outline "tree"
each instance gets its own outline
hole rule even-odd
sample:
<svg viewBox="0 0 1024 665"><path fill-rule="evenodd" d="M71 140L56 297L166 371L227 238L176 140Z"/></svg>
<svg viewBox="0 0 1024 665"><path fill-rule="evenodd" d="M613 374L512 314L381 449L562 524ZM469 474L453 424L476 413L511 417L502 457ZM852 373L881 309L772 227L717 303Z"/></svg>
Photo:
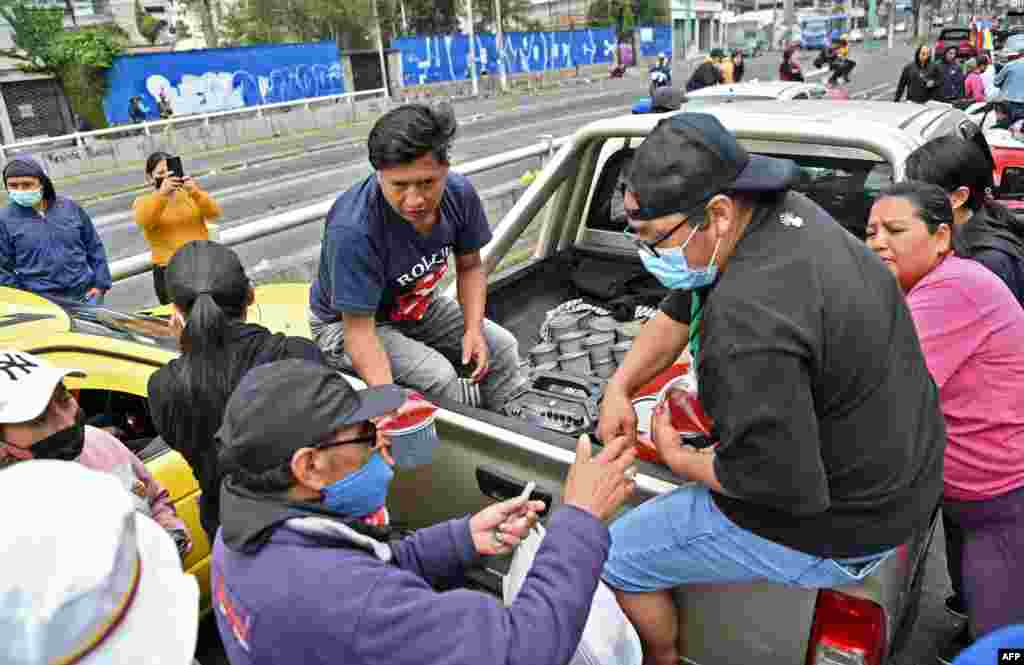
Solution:
<svg viewBox="0 0 1024 665"><path fill-rule="evenodd" d="M373 47L373 26L370 0L351 0L344 2L333 0L288 0L285 4L280 0L247 0L241 4L224 21L228 41L244 44L272 42L300 42L332 39L344 49ZM382 15L382 24L387 25L388 20Z"/></svg>
<svg viewBox="0 0 1024 665"><path fill-rule="evenodd" d="M195 12L199 15L201 27L206 47L209 48L216 48L219 44L219 39L213 11L213 4L219 2L219 0L182 0L188 10Z"/></svg>
<svg viewBox="0 0 1024 665"><path fill-rule="evenodd" d="M156 43L162 31L167 25L166 21L158 20L143 9L140 0L136 0L135 5L135 10L136 26L140 34L152 45Z"/></svg>
<svg viewBox="0 0 1024 665"><path fill-rule="evenodd" d="M591 0L587 14L588 24L594 27L618 26L619 12L623 10L623 31L628 32L638 25L645 26L670 23L670 13L668 5L664 0Z"/></svg>
<svg viewBox="0 0 1024 665"><path fill-rule="evenodd" d="M94 127L102 127L107 125L101 101L106 88L105 70L112 66L114 57L121 53L128 36L117 25L105 25L65 30L64 25L65 10L61 8L41 8L19 0L0 0L0 16L12 28L14 48L0 50L0 55L20 61L24 71L52 74L64 91L74 112L84 118Z"/></svg>
<svg viewBox="0 0 1024 665"><path fill-rule="evenodd" d="M529 18L530 0L501 0L502 28L507 31L522 30L529 30L537 25ZM474 9L474 28L479 32L492 32L497 30L494 0L475 0Z"/></svg>

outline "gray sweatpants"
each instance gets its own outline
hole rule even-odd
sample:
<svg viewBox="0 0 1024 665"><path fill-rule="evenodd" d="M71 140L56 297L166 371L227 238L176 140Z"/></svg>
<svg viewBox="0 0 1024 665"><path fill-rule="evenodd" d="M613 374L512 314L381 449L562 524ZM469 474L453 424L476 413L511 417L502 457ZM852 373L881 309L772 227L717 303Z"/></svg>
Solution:
<svg viewBox="0 0 1024 665"><path fill-rule="evenodd" d="M436 297L420 321L377 322L376 333L390 359L392 374L396 383L417 389L429 397L433 394L464 403L469 401L455 366L461 365L464 322L462 309L455 300L445 297ZM482 330L490 352L489 371L479 384L483 407L498 410L526 381L519 368L518 343L511 333L492 321L485 319ZM309 315L313 339L325 354L329 362L338 369L352 370L351 360L344 348L344 325L342 321L322 322L311 311Z"/></svg>

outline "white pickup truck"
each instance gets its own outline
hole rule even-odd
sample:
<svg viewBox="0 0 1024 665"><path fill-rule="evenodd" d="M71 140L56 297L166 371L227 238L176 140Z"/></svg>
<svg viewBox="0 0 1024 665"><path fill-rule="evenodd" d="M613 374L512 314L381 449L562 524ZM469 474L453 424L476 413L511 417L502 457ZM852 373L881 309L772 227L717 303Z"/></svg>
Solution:
<svg viewBox="0 0 1024 665"><path fill-rule="evenodd" d="M540 342L548 311L579 297L588 274L627 283L640 267L633 244L626 235L619 182L635 148L663 116L638 114L599 121L580 129L554 157L502 221L483 255L488 271L494 271L510 253L532 246L530 259L497 275L490 285L488 315L517 335L524 356ZM933 529L918 534L861 585L816 591L766 584L691 587L677 592L677 601L685 608L683 632L688 663L853 665L888 663L914 626L924 567ZM415 527L479 509L489 497L515 496L528 481L536 481L547 499L559 502L558 490L574 453L573 433L592 429L601 389L600 377L577 381L540 371L534 395L524 396L512 416L449 403L440 418L441 445L431 466L397 477L390 507L398 519ZM701 107L700 111L715 113L751 152L793 158L804 172L798 188L826 208L851 232L861 237L872 200L878 189L902 177L906 155L930 138L951 133L970 134L977 127L961 112L946 106L924 106L883 102L755 101ZM679 480L661 464L641 462L636 503L676 487ZM477 578L482 585L498 590L505 561L495 560Z"/></svg>

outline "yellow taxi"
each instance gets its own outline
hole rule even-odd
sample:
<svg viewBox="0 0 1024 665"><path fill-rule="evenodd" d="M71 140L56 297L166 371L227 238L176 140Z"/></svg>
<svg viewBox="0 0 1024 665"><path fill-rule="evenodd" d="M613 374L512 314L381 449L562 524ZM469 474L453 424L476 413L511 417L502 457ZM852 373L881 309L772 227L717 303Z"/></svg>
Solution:
<svg viewBox="0 0 1024 665"><path fill-rule="evenodd" d="M198 484L185 460L162 441L155 431L148 406L147 385L150 374L178 355L177 339L169 325L169 308L160 308L131 315L100 307L64 307L38 295L0 286L0 348L12 348L42 356L56 366L81 369L87 373L86 379L66 378L66 384L74 392L88 419L97 424L117 430L117 435L139 457L170 494L179 515L187 522L195 545L184 563L185 570L197 577L202 591L201 607L204 612L210 609L209 576L211 546L199 522ZM310 337L306 313L309 284L276 284L256 288L256 300L247 313L247 320L289 335Z"/></svg>

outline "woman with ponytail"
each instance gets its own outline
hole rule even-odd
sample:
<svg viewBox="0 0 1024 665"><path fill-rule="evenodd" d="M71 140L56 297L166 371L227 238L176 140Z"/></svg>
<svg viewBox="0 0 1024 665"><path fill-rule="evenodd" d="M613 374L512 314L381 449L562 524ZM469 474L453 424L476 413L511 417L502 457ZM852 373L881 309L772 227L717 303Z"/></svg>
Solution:
<svg viewBox="0 0 1024 665"><path fill-rule="evenodd" d="M915 150L908 158L906 164L907 178L937 185L946 191L953 209L957 232L954 236L954 248L958 256L971 259L983 264L1005 282L1020 304L1024 307L1024 224L1009 210L994 200L993 162L987 142L980 132L970 140L951 135L936 138Z"/></svg>
<svg viewBox="0 0 1024 665"><path fill-rule="evenodd" d="M290 358L302 358L323 364L323 357L318 347L307 339L276 334L259 325L245 322L247 309L254 302L254 291L237 255L230 249L211 241L200 240L187 243L175 253L167 267L166 278L168 294L173 305L172 321L180 334L181 356L153 374L148 385L152 417L157 430L169 446L182 454L191 467L200 485L200 520L211 541L219 524L219 492L220 480L214 436L220 426L227 400L247 371L255 366Z"/></svg>

